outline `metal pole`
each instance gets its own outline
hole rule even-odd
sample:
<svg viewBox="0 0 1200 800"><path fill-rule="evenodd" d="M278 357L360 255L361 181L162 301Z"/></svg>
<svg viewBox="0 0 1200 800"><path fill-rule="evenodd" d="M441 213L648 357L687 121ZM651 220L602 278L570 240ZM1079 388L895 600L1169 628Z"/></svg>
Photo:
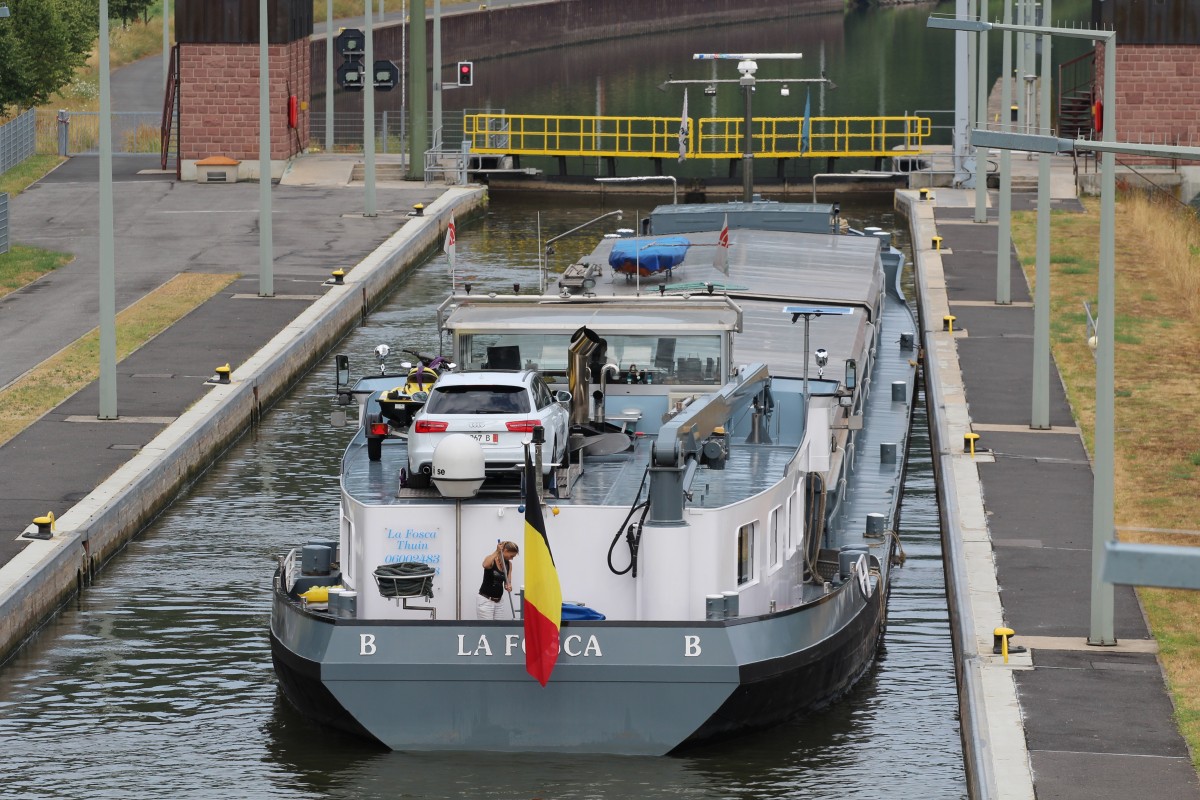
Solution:
<svg viewBox="0 0 1200 800"><path fill-rule="evenodd" d="M1103 556L1106 544L1115 540L1114 505L1114 463L1115 457L1114 422L1115 210L1115 154L1109 150L1101 155L1101 205L1097 334L1095 437L1091 602L1089 645L1115 645L1113 585L1102 579ZM1109 143L1116 141L1116 123L1115 64L1116 36L1111 36L1104 44L1104 60L1102 142Z"/></svg>
<svg viewBox="0 0 1200 800"><path fill-rule="evenodd" d="M428 146L428 95L426 77L428 67L426 53L426 26L425 3L421 0L414 0L410 7L410 22L409 26L411 67L410 72L410 111L411 117L409 151L409 178L415 180L424 180L424 156Z"/></svg>
<svg viewBox="0 0 1200 800"><path fill-rule="evenodd" d="M366 72L364 79L364 104L363 127L364 155L364 217L376 217L375 154L375 107L373 33L371 0L365 0L365 30L364 65Z"/></svg>
<svg viewBox="0 0 1200 800"><path fill-rule="evenodd" d="M100 0L99 13L100 176L99 239L99 331L100 335L99 420L117 420L116 364L114 211L113 206L110 67L108 0Z"/></svg>
<svg viewBox="0 0 1200 800"><path fill-rule="evenodd" d="M383 22L385 13L384 0L379 0L378 7L378 18L381 23Z"/></svg>
<svg viewBox="0 0 1200 800"><path fill-rule="evenodd" d="M170 9L170 0L163 0L162 40L163 82L164 88L169 78L170 56L170 33L169 29Z"/></svg>
<svg viewBox="0 0 1200 800"><path fill-rule="evenodd" d="M987 128L988 90L988 31L981 31L978 36L979 40L977 51L978 80L976 108L977 128ZM974 222L979 223L987 223L987 148L977 147L975 151L976 166L975 175L976 200ZM986 0L981 16L986 17Z"/></svg>
<svg viewBox="0 0 1200 800"><path fill-rule="evenodd" d="M443 145L442 102L441 19L441 0L434 0L433 9L433 101L433 146L435 150L441 150Z"/></svg>
<svg viewBox="0 0 1200 800"><path fill-rule="evenodd" d="M259 60L259 164L260 204L259 220L260 240L259 254L260 258L259 297L274 296L272 271L273 251L271 196L271 146L269 104L269 36L270 25L267 0L259 0L259 41L260 45Z"/></svg>
<svg viewBox="0 0 1200 800"><path fill-rule="evenodd" d="M969 101L968 34L960 31L955 32L954 109L953 165L954 171L953 182L954 188L962 188L969 176L965 169L969 148L969 130L970 124ZM967 0L956 0L955 16L961 19L967 17Z"/></svg>
<svg viewBox="0 0 1200 800"><path fill-rule="evenodd" d="M1006 305L1011 303L1011 151L1006 148L1001 150L996 284L996 304ZM1012 130L1011 120L1012 90L1012 33L1004 29L1002 36L1003 53L1002 57L1001 130ZM1012 0L1004 0L1003 24L1012 24Z"/></svg>
<svg viewBox="0 0 1200 800"><path fill-rule="evenodd" d="M1050 331L1050 153L1038 153L1037 233L1034 310L1034 341L1032 385L1031 429L1049 429ZM1051 36L1042 34L1040 38L1042 50L1039 119L1039 133L1049 136L1051 72ZM1051 0L1044 0L1046 16L1049 17Z"/></svg>
<svg viewBox="0 0 1200 800"><path fill-rule="evenodd" d="M977 118L978 97L970 89L970 78L975 75L978 67L978 36L967 33L966 37L967 51L967 64L966 71L964 76L967 82L966 96L967 100L967 115L968 125ZM967 17L972 19L979 18L979 0L968 0L967 11ZM966 153L970 154L970 145L968 144Z"/></svg>
<svg viewBox="0 0 1200 800"><path fill-rule="evenodd" d="M327 26L326 47L325 105L325 137L324 148L326 152L332 152L334 145L334 69L333 65L334 51L333 13L333 0L327 0L326 28Z"/></svg>
<svg viewBox="0 0 1200 800"><path fill-rule="evenodd" d="M752 74L742 76L741 83L744 100L744 120L742 165L743 169L743 202L750 203L753 199L753 169L752 120L752 95L754 87L754 78Z"/></svg>
<svg viewBox="0 0 1200 800"><path fill-rule="evenodd" d="M802 395L804 400L806 415L809 401L808 386L809 362L810 358L809 341L809 328L811 315L805 313L803 356L804 361L803 370L803 384Z"/></svg>
<svg viewBox="0 0 1200 800"><path fill-rule="evenodd" d="M1027 33L1018 31L1016 43L1016 67L1015 76L1020 86L1023 86L1024 76L1028 70L1025 59L1026 55L1025 41ZM1018 91L1016 99L1018 108L1018 132L1028 133L1025 126L1028 119L1028 111L1025 101L1025 95L1024 91ZM1016 24L1021 25L1030 24L1027 15L1027 6L1028 0L1016 0Z"/></svg>

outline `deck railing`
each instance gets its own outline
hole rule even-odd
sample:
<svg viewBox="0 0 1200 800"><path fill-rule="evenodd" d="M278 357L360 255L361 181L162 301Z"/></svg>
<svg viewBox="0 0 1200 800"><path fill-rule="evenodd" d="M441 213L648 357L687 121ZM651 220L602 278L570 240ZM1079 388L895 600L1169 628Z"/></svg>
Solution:
<svg viewBox="0 0 1200 800"><path fill-rule="evenodd" d="M680 155L679 117L634 117L531 115L478 113L464 116L464 136L475 153L513 155L671 158ZM889 157L921 154L932 130L930 118L914 116L887 117L810 117L809 144L802 148L803 117L754 118L752 134L753 151L756 158ZM687 158L726 159L743 155L743 118L690 118L684 150Z"/></svg>

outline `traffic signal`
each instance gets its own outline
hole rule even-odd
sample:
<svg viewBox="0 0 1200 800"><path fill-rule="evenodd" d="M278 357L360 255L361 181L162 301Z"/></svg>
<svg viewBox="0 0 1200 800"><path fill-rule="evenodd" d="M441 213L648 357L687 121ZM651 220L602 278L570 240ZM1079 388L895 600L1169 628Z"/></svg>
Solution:
<svg viewBox="0 0 1200 800"><path fill-rule="evenodd" d="M460 86L469 86L473 85L473 63L468 61L458 61L457 84Z"/></svg>
<svg viewBox="0 0 1200 800"><path fill-rule="evenodd" d="M364 66L358 60L351 60L343 63L338 69L336 75L338 84L344 89L348 91L361 91L364 87Z"/></svg>

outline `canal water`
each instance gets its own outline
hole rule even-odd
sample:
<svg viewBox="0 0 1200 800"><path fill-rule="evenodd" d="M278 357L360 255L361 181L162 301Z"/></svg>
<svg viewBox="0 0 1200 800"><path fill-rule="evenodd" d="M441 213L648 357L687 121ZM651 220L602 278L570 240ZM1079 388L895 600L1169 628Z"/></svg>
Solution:
<svg viewBox="0 0 1200 800"><path fill-rule="evenodd" d="M877 664L841 703L772 730L667 758L385 753L312 725L282 699L271 665L268 638L271 576L279 553L336 529L338 466L350 429L331 427L333 367L327 358L108 567L87 590L0 670L0 731L5 797L467 798L753 798L895 795L961 799L965 792L931 460L922 406L913 438L900 530L908 561L894 573L889 629ZM610 209L544 197L494 200L486 217L460 226L457 279L473 281L473 291L512 291L512 283L537 286L537 224L548 239ZM440 254L411 275L337 350L350 354L355 373L372 368L375 344L437 351L433 309L448 289L447 262ZM873 223L907 237L885 201L871 207L848 197L843 209L854 225ZM558 269L589 249L604 227L561 240L551 266Z"/></svg>

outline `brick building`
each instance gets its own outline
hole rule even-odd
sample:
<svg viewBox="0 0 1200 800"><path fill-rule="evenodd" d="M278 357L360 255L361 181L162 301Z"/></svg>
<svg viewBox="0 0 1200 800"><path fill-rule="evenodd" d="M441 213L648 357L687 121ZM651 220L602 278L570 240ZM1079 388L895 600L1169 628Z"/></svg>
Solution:
<svg viewBox="0 0 1200 800"><path fill-rule="evenodd" d="M184 179L195 179L197 161L212 157L226 157L240 161L239 178L257 178L259 167L259 0L177 0L175 22L178 80L178 142L181 174ZM313 30L311 0L268 0L270 97L269 103L272 174L279 178L289 159L308 148L309 110L312 62L308 40Z"/></svg>
<svg viewBox="0 0 1200 800"><path fill-rule="evenodd" d="M1093 25L1116 30L1116 82L1117 140L1200 147L1200 61L1200 4L1190 0L1093 0ZM1197 193L1196 183L1200 180L1200 162L1179 162L1122 156L1119 160L1122 164L1164 167L1184 174L1183 199L1187 200ZM1096 51L1096 93L1103 84L1103 44ZM1113 101L1096 95L1103 104Z"/></svg>

